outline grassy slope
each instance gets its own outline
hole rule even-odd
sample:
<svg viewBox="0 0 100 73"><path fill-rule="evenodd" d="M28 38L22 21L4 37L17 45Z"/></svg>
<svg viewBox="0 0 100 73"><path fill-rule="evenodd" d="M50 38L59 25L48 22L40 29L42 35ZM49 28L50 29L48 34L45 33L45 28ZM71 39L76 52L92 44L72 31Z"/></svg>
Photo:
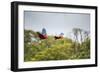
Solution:
<svg viewBox="0 0 100 73"><path fill-rule="evenodd" d="M88 42L86 42L81 45L79 43L79 47L77 51L78 52L75 52L74 45L75 44L71 39L65 38L56 40L52 37L54 36L49 36L49 38L44 40L38 41L40 42L29 44L31 45L25 44L28 45L24 48L26 48L25 51L26 51L24 59L26 60L24 61L39 61L43 60L41 61L45 60L43 61L52 60L61 60L76 59L85 59L90 57L90 52L89 48L86 47L87 43Z"/></svg>

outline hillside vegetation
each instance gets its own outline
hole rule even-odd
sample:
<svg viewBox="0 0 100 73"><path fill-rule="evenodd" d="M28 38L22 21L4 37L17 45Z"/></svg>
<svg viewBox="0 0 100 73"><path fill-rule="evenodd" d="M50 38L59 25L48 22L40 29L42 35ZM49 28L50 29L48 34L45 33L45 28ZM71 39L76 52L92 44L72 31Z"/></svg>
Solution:
<svg viewBox="0 0 100 73"><path fill-rule="evenodd" d="M55 40L54 37L55 36L48 36L48 38L46 39L42 39L42 40L38 38L38 37L37 33L31 30L25 30L24 33L24 60L25 62L30 61L41 61L56 60L66 60L81 59L86 59L90 58L90 38L88 37L83 41L80 43L69 38L65 37L64 38ZM28 34L32 33L33 34L35 39L37 40L33 42L31 42L31 36Z"/></svg>

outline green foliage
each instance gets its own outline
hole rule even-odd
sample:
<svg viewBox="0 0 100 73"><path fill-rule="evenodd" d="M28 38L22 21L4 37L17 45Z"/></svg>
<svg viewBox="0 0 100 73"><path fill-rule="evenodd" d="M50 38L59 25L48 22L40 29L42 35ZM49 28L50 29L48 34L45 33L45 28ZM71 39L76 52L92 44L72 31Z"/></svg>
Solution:
<svg viewBox="0 0 100 73"><path fill-rule="evenodd" d="M35 33L37 32L33 32L31 31L25 30L25 35L24 33L25 38L24 45L24 61L41 61L56 60L62 60L77 59L85 59L90 58L90 39L88 38L85 39L81 44L72 40L73 39L66 38L68 37L64 38L55 40L54 37L55 36L48 36L48 38L43 40L39 40L38 42L33 42L29 44L28 44L31 40L30 41L30 36L28 35L30 32L35 35L36 35L35 39L36 38L39 36ZM77 50L76 52L75 46L77 43Z"/></svg>
<svg viewBox="0 0 100 73"><path fill-rule="evenodd" d="M81 43L81 48L82 50L80 51L83 51L84 56L81 56L85 58L90 58L90 38L86 38L82 44Z"/></svg>
<svg viewBox="0 0 100 73"><path fill-rule="evenodd" d="M36 61L45 60L58 60L71 59L69 58L72 52L70 47L69 49L69 43L68 45L66 44L61 45L63 44L59 45L52 45L52 47L48 48L47 48L44 50L35 55L33 59L31 60L38 60Z"/></svg>
<svg viewBox="0 0 100 73"><path fill-rule="evenodd" d="M29 30L25 30L24 32L24 36L25 40L24 38L24 43L27 43L31 41L29 33L31 32Z"/></svg>

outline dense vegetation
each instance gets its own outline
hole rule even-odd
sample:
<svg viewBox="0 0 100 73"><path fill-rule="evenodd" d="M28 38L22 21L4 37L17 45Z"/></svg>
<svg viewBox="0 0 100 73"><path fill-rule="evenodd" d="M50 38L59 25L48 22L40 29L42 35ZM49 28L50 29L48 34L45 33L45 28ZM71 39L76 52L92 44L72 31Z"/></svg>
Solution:
<svg viewBox="0 0 100 73"><path fill-rule="evenodd" d="M54 37L55 36L48 36L48 38L46 39L40 40L38 37L37 33L31 30L25 30L24 33L24 61L40 61L55 60L61 60L76 59L85 59L90 58L90 38L85 36L85 37L84 41L81 37L82 42L81 40L81 43L78 42L77 31L76 33L74 28L74 34L76 38L75 40L69 39L71 38L63 37L65 38L55 40ZM34 38L37 39L33 42L32 43L31 38L30 33L34 35Z"/></svg>

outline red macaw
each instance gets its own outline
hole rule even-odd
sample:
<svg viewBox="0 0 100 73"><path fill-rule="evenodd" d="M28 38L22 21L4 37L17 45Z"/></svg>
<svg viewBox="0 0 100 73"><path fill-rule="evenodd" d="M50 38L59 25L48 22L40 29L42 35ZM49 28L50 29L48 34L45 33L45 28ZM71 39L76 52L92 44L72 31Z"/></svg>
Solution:
<svg viewBox="0 0 100 73"><path fill-rule="evenodd" d="M46 35L40 34L42 33L37 32L40 39L47 39L48 36Z"/></svg>

